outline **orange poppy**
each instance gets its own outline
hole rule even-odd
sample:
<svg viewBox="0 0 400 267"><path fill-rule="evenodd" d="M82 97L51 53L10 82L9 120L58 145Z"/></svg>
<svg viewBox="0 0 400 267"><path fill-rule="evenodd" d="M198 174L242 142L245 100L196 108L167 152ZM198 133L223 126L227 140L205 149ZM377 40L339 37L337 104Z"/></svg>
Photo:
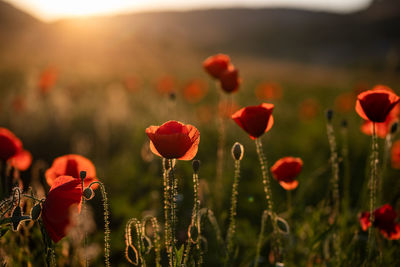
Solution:
<svg viewBox="0 0 400 267"><path fill-rule="evenodd" d="M221 88L227 93L232 93L237 91L241 82L241 80L238 75L238 70L231 65L228 69L221 73L220 78L219 76Z"/></svg>
<svg viewBox="0 0 400 267"><path fill-rule="evenodd" d="M42 214L42 218L44 226L51 239L55 242L57 242L67 235L67 233L73 222L71 216L74 213L80 213L81 208L82 194L83 191L81 181L72 176L59 176L53 183L49 192L43 204Z"/></svg>
<svg viewBox="0 0 400 267"><path fill-rule="evenodd" d="M359 94L357 98L356 107L355 106L356 111L363 119L372 121L373 122L384 122L392 109L400 102L400 98L389 88L385 86L381 85L376 85L372 90L368 90Z"/></svg>
<svg viewBox="0 0 400 267"><path fill-rule="evenodd" d="M299 113L300 119L305 120L311 120L315 118L320 110L320 106L318 102L318 101L313 98L308 98L301 102L299 108Z"/></svg>
<svg viewBox="0 0 400 267"><path fill-rule="evenodd" d="M203 99L206 94L208 90L207 86L205 82L199 79L195 79L191 81L184 87L183 93L184 97L188 102L192 103L196 103Z"/></svg>
<svg viewBox="0 0 400 267"><path fill-rule="evenodd" d="M170 76L166 75L161 77L157 80L157 82L156 87L158 92L161 94L168 94L173 93L175 86L175 80Z"/></svg>
<svg viewBox="0 0 400 267"><path fill-rule="evenodd" d="M200 134L198 130L193 126L189 124L186 125L180 122L176 121L169 121L160 126L151 126L146 129L146 133L150 140L150 148L153 153L161 157L168 159L191 160L194 158L197 153L198 149L198 145L200 141Z"/></svg>
<svg viewBox="0 0 400 267"><path fill-rule="evenodd" d="M386 204L374 210L374 219L373 226L380 230L380 231L384 237L390 240L396 240L400 239L400 224L396 222L398 216L391 205ZM360 216L359 220L361 227L365 232L372 225L370 219L370 212L363 212Z"/></svg>
<svg viewBox="0 0 400 267"><path fill-rule="evenodd" d="M282 89L280 85L276 83L268 82L263 82L258 85L255 90L255 94L258 99L262 101L266 100L281 99L282 97Z"/></svg>
<svg viewBox="0 0 400 267"><path fill-rule="evenodd" d="M124 85L127 90L127 91L132 92L138 91L140 86L140 83L138 78L134 76L127 76L124 80Z"/></svg>
<svg viewBox="0 0 400 267"><path fill-rule="evenodd" d="M299 175L302 169L303 161L299 158L289 157L285 157L278 160L271 168L271 172L273 176L285 190L292 190L298 187L298 181L294 179Z"/></svg>
<svg viewBox="0 0 400 267"><path fill-rule="evenodd" d="M232 115L232 119L245 131L249 134L250 138L255 139L259 137L272 128L274 122L272 114L274 108L274 104L264 103L257 106L249 106L241 109L236 112Z"/></svg>
<svg viewBox="0 0 400 267"><path fill-rule="evenodd" d="M81 181L80 174L81 170L86 172L86 177L84 180L84 186L89 186L91 182L98 181L96 177L96 170L94 164L88 159L82 156L74 154L69 154L57 158L54 160L51 166L45 173L46 180L49 185L52 186L56 179L60 176L70 176L80 181ZM97 183L92 187L97 189Z"/></svg>
<svg viewBox="0 0 400 267"><path fill-rule="evenodd" d="M336 97L334 105L335 105L335 110L346 113L346 112L350 112L353 108L354 104L354 102L356 99L356 94L355 94L352 92L345 92L347 93L343 93Z"/></svg>
<svg viewBox="0 0 400 267"><path fill-rule="evenodd" d="M31 164L32 160L32 156L28 151L23 149L23 145L19 138L16 137L12 132L5 128L0 128L0 160L7 162L12 166L22 171L27 170Z"/></svg>
<svg viewBox="0 0 400 267"><path fill-rule="evenodd" d="M48 93L54 86L57 80L58 76L58 71L56 68L52 67L49 67L42 71L42 72L40 75L39 81L38 82L38 86L40 91L43 95Z"/></svg>
<svg viewBox="0 0 400 267"><path fill-rule="evenodd" d="M230 64L230 57L224 54L216 54L218 55L211 56L206 59L203 63L203 66L206 72L216 79L219 79L222 73L226 70L227 70Z"/></svg>

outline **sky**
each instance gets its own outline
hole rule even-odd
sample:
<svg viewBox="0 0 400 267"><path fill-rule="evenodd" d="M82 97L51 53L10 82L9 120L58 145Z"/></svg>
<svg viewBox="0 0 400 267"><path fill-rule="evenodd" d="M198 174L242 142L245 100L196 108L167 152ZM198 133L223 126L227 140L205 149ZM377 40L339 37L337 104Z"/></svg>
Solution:
<svg viewBox="0 0 400 267"><path fill-rule="evenodd" d="M364 8L372 1L370 0L5 0L8 2L20 8L45 21L53 21L58 19L79 16L108 15L131 12L159 10L184 10L200 8L242 7L291 7L338 12L350 12Z"/></svg>

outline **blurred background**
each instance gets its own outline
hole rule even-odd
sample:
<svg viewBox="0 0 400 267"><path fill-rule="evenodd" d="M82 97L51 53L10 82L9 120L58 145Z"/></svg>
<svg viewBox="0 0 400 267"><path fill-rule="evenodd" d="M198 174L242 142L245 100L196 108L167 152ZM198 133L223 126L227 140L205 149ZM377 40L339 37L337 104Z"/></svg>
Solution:
<svg viewBox="0 0 400 267"><path fill-rule="evenodd" d="M362 121L353 110L357 93L383 83L398 93L400 82L400 5L397 0L383 0L325 1L321 0L187 1L69 1L9 0L0 2L0 127L9 128L23 141L24 147L32 153L34 160L32 168L24 176L28 184L33 173L45 170L57 156L72 153L80 154L94 161L100 180L104 182L109 195L111 214L112 260L116 267L129 264L124 259L124 226L129 218L153 214L162 222L162 195L161 160L149 151L145 128L151 125L159 125L172 119L195 125L202 135L197 158L203 162L200 173L202 206L214 209L221 228L226 231L234 164L229 151L234 142L239 141L245 146L245 156L242 162L242 177L239 188L238 229L240 266L251 266L265 200L261 185L261 177L254 142L228 117L231 112L244 106L268 102L275 103L275 126L263 138L265 152L271 164L283 156L300 156L304 162L304 169L299 179L300 186L293 193L294 212L299 223L294 232L298 237L292 244L295 250L290 259L303 266L309 262L314 239L323 230L318 215L329 192L330 169L328 140L326 136L324 112L329 107L335 111L334 123L340 150L347 137L342 135L341 120L348 121L350 169L354 231L359 230L357 213L367 208L365 180L370 138L360 131ZM234 104L232 110L226 109L227 96L219 96L220 89L202 69L204 58L217 53L227 53L243 79L239 91L231 96ZM177 169L180 186L179 211L180 226L179 241L185 240L193 199L190 162L178 162ZM220 117L225 118L226 134L223 180L223 189L215 193L215 169L218 123ZM94 245L93 262L101 263L102 235L101 197L96 196L93 207L94 221L89 239ZM273 180L273 195L278 212L286 211L286 192ZM387 179L392 182L385 192L389 202L398 195L391 188L399 188L398 171L389 169ZM210 239L206 266L219 266L215 242Z"/></svg>

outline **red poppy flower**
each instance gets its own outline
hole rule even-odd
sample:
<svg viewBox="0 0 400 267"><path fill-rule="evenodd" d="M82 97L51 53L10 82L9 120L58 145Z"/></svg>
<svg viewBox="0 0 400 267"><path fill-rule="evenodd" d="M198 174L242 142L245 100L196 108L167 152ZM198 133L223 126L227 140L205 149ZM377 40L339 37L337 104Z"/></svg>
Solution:
<svg viewBox="0 0 400 267"><path fill-rule="evenodd" d="M228 93L232 93L237 91L241 82L240 78L238 76L238 70L231 65L231 66L220 75L220 81L221 87L224 91Z"/></svg>
<svg viewBox="0 0 400 267"><path fill-rule="evenodd" d="M282 89L280 85L276 83L264 82L258 85L255 90L255 94L258 99L262 101L266 100L281 99L282 97Z"/></svg>
<svg viewBox="0 0 400 267"><path fill-rule="evenodd" d="M232 115L232 119L245 131L249 134L252 139L256 139L266 132L270 130L274 122L272 114L274 108L274 104L264 103L257 106L249 106L241 109L236 112Z"/></svg>
<svg viewBox="0 0 400 267"><path fill-rule="evenodd" d="M31 154L27 151L23 149L23 145L19 138L16 137L12 132L5 128L0 128L0 160L8 162L9 164L18 169L23 171L29 168L31 164L32 160Z"/></svg>
<svg viewBox="0 0 400 267"><path fill-rule="evenodd" d="M213 77L218 79L224 71L228 69L228 67L230 64L230 57L224 54L218 54L213 56L209 57L203 62L203 66L206 71L207 72Z"/></svg>
<svg viewBox="0 0 400 267"><path fill-rule="evenodd" d="M363 119L372 121L373 122L384 122L386 119L390 111L400 102L400 98L387 87L385 86L379 85L374 87L374 89L363 92L358 95L355 110Z"/></svg>
<svg viewBox="0 0 400 267"><path fill-rule="evenodd" d="M373 226L379 229L383 236L390 240L395 240L400 239L400 224L396 222L397 214L393 209L391 205L386 204L374 210L374 219ZM360 225L365 232L371 225L369 218L371 213L368 212L363 212L360 217Z"/></svg>
<svg viewBox="0 0 400 267"><path fill-rule="evenodd" d="M163 94L169 94L173 92L174 90L175 85L175 81L173 77L166 75L157 80L157 84L156 86L158 93Z"/></svg>
<svg viewBox="0 0 400 267"><path fill-rule="evenodd" d="M73 222L71 216L74 213L79 213L81 208L82 192L83 192L80 180L70 176L59 176L54 182L43 204L42 217L44 226L47 232L53 241L57 242L63 238L67 233L69 228L72 226Z"/></svg>
<svg viewBox="0 0 400 267"><path fill-rule="evenodd" d="M274 177L280 184L285 190L291 190L295 189L298 185L298 181L294 179L298 176L302 169L303 161L299 158L289 157L285 157L280 159L271 167L271 171Z"/></svg>
<svg viewBox="0 0 400 267"><path fill-rule="evenodd" d="M398 120L399 115L400 113L400 109L399 105L396 105L389 113L384 122L379 123L375 123L375 129L377 136L381 138L385 138L390 131L390 129L393 123ZM373 132L373 122L369 120L365 120L361 127L361 131L365 134L371 136Z"/></svg>
<svg viewBox="0 0 400 267"><path fill-rule="evenodd" d="M88 159L82 156L73 154L68 154L70 155L65 155L57 158L53 161L52 166L47 170L45 174L47 183L52 186L56 179L60 176L70 176L80 181L81 181L80 174L81 170L86 172L86 177L84 180L84 185L87 186L91 183L98 180L96 177L96 172L94 164ZM96 183L92 188L97 188Z"/></svg>
<svg viewBox="0 0 400 267"><path fill-rule="evenodd" d="M55 84L57 80L58 74L58 72L56 68L52 67L49 67L43 71L40 76L38 84L39 89L42 94L45 94L49 92Z"/></svg>
<svg viewBox="0 0 400 267"><path fill-rule="evenodd" d="M191 81L184 87L183 93L184 97L188 102L192 103L196 103L200 101L206 94L208 89L206 85L202 80L195 79Z"/></svg>
<svg viewBox="0 0 400 267"><path fill-rule="evenodd" d="M160 126L151 126L146 129L146 133L150 140L150 148L153 153L157 155L168 159L172 159L174 158L182 160L190 160L194 158L197 153L198 149L198 145L200 140L200 134L198 130L193 126L188 124L186 125L180 122L176 121L169 121Z"/></svg>
<svg viewBox="0 0 400 267"><path fill-rule="evenodd" d="M301 102L299 108L299 112L298 112L300 119L307 121L315 118L320 110L320 105L318 101L312 98L308 98Z"/></svg>
<svg viewBox="0 0 400 267"><path fill-rule="evenodd" d="M391 151L391 163L392 167L396 169L400 169L400 140L398 140L393 143Z"/></svg>

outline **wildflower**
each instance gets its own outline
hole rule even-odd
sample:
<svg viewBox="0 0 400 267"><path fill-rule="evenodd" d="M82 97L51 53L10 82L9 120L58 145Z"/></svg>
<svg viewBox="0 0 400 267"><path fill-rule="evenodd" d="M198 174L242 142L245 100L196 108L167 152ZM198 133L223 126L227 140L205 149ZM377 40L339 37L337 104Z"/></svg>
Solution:
<svg viewBox="0 0 400 267"><path fill-rule="evenodd" d="M400 102L400 98L387 87L380 85L376 85L372 90L368 90L359 94L357 98L356 107L355 106L356 111L363 119L372 121L373 122L385 122L390 111Z"/></svg>
<svg viewBox="0 0 400 267"><path fill-rule="evenodd" d="M255 90L255 94L258 99L262 101L266 100L281 99L282 97L282 89L280 85L276 83L271 83L265 82L258 85Z"/></svg>
<svg viewBox="0 0 400 267"><path fill-rule="evenodd" d="M76 179L81 182L80 174L82 170L86 172L86 176L84 180L84 185L87 186L91 183L98 180L96 177L96 172L94 164L88 159L82 156L74 154L69 154L57 158L53 161L52 166L46 171L45 175L47 183L52 187L56 179L60 176L70 176ZM92 187L97 189L97 184Z"/></svg>
<svg viewBox="0 0 400 267"><path fill-rule="evenodd" d="M47 67L41 74L39 80L38 85L40 92L44 95L46 94L52 89L56 82L57 81L58 73L57 69L53 67Z"/></svg>
<svg viewBox="0 0 400 267"><path fill-rule="evenodd" d="M266 132L270 130L273 124L273 119L272 112L274 108L274 104L264 103L257 106L249 106L241 109L236 112L232 115L232 119L245 131L249 134L252 139L256 139Z"/></svg>
<svg viewBox="0 0 400 267"><path fill-rule="evenodd" d="M196 79L191 81L184 87L183 93L184 97L188 102L192 103L196 103L200 101L206 94L207 93L207 89L206 85L203 80Z"/></svg>
<svg viewBox="0 0 400 267"><path fill-rule="evenodd" d="M173 77L166 75L161 77L160 77L157 82L156 88L157 88L158 93L162 94L166 94L168 95L174 92L175 82L173 78Z"/></svg>
<svg viewBox="0 0 400 267"><path fill-rule="evenodd" d="M226 93L232 93L237 91L241 82L241 80L238 76L238 70L231 65L228 69L221 73L220 78L219 76L221 87Z"/></svg>
<svg viewBox="0 0 400 267"><path fill-rule="evenodd" d="M69 228L74 224L71 215L74 213L80 213L82 196L82 186L81 181L71 176L59 176L53 183L46 199L43 204L42 217L44 226L51 239L55 242L57 242L63 238L67 233Z"/></svg>
<svg viewBox="0 0 400 267"><path fill-rule="evenodd" d="M200 134L198 130L193 126L188 124L186 125L180 122L176 121L169 121L160 126L151 126L146 129L146 133L150 140L150 148L153 153L161 157L169 159L192 160L195 156L197 154L199 141L200 141Z"/></svg>
<svg viewBox="0 0 400 267"><path fill-rule="evenodd" d="M291 190L295 189L298 185L298 181L294 179L299 175L302 169L303 161L299 158L289 157L285 157L280 159L271 167L271 171L273 176L280 184L285 190Z"/></svg>
<svg viewBox="0 0 400 267"><path fill-rule="evenodd" d="M400 113L400 109L399 105L396 105L389 113L386 118L387 119L383 122L375 123L375 129L377 136L381 138L385 138L390 131L392 124L394 124L398 119ZM364 134L369 135L371 136L373 131L373 122L369 120L366 120L361 126L361 130Z"/></svg>
<svg viewBox="0 0 400 267"><path fill-rule="evenodd" d="M359 219L361 228L365 231L372 225L380 230L380 231L384 237L390 240L395 240L400 239L400 224L396 222L397 214L393 209L391 205L386 204L374 210L374 221L371 225L370 216L370 212L363 212Z"/></svg>
<svg viewBox="0 0 400 267"><path fill-rule="evenodd" d="M29 168L31 164L32 160L32 156L28 151L23 149L23 145L19 138L16 137L12 132L5 128L0 128L0 160L7 162L14 167L18 169L23 171Z"/></svg>
<svg viewBox="0 0 400 267"><path fill-rule="evenodd" d="M222 73L227 70L230 64L230 57L224 54L218 54L213 56L209 57L203 62L203 66L207 73L208 73L213 77L217 79L219 79Z"/></svg>

